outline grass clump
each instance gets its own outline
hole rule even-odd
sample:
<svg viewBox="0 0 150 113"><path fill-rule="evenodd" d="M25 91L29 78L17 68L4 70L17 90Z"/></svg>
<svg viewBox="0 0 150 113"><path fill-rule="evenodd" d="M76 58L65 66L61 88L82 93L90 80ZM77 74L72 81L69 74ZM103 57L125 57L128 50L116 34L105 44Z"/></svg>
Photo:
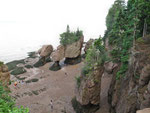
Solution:
<svg viewBox="0 0 150 113"><path fill-rule="evenodd" d="M17 75L25 73L27 71L22 67L18 67L14 69L11 73L13 75Z"/></svg>
<svg viewBox="0 0 150 113"><path fill-rule="evenodd" d="M65 32L61 34L60 35L61 39L60 37L60 42L62 45L66 45L71 44L79 40L83 35L82 31L79 30L79 29L75 32L70 32L69 26L67 26L67 28L66 32Z"/></svg>
<svg viewBox="0 0 150 113"><path fill-rule="evenodd" d="M8 68L9 71L15 69L16 68L18 64L25 64L24 59L20 60L16 60L5 64L9 67Z"/></svg>

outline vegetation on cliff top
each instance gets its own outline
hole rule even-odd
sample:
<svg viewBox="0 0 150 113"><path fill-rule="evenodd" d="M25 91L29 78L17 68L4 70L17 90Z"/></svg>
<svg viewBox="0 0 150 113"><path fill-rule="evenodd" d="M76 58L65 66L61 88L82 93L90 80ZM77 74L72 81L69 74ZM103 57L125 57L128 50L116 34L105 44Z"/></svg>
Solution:
<svg viewBox="0 0 150 113"><path fill-rule="evenodd" d="M23 106L19 107L21 108L15 107L15 101L11 98L13 97L9 96L10 91L5 90L4 87L3 88L1 81L0 83L0 113L29 113L29 109L27 108L23 108Z"/></svg>
<svg viewBox="0 0 150 113"><path fill-rule="evenodd" d="M127 6L125 5L125 1L123 0L116 0L113 5L110 9L106 19L106 23L107 29L105 33L104 40L107 38L109 39L109 43L113 48L111 52L113 60L113 61L121 63L121 65L120 69L117 74L116 79L119 79L120 77L125 75L125 73L128 69L128 63L129 57L131 53L130 52L131 47L133 47L134 49L135 44L135 40L139 38L139 37L143 37L147 34L150 33L150 24L150 2L146 0L128 0Z"/></svg>
<svg viewBox="0 0 150 113"><path fill-rule="evenodd" d="M79 40L83 35L82 30L81 32L78 28L76 32L71 32L69 26L67 26L66 32L65 32L61 34L60 35L61 39L60 37L60 44L65 45L71 44Z"/></svg>
<svg viewBox="0 0 150 113"><path fill-rule="evenodd" d="M107 57L106 57L104 45L103 46L101 36L100 38L94 41L94 43L89 49L86 55L85 61L85 65L82 70L82 74L85 75L89 75L92 70L93 70L95 65L98 66L104 65L102 64L106 61Z"/></svg>

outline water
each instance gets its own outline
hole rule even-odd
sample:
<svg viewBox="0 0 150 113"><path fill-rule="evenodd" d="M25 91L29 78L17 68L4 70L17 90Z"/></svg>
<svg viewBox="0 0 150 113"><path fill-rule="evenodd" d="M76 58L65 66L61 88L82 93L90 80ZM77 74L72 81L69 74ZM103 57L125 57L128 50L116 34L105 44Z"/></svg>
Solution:
<svg viewBox="0 0 150 113"><path fill-rule="evenodd" d="M50 44L54 46L55 49L59 42L59 34L65 31L67 25L70 25L70 30L74 31L79 27L83 32L86 42L90 38L97 38L101 35L103 35L106 28L105 23L105 18L107 14L109 9L114 1L115 0L108 0L107 4L105 1L95 0L94 2L91 0L62 0L64 1L58 0L52 0L54 1L46 0L43 2L36 0L28 0L24 1L18 0L8 1L2 0L0 3L0 61L3 61L5 63L15 60L23 59L23 58L27 57L27 52L37 51L42 45L46 44Z"/></svg>
<svg viewBox="0 0 150 113"><path fill-rule="evenodd" d="M26 58L28 56L28 52L37 51L43 46L41 45L45 45L50 44L54 47L55 50L59 44L59 38L37 38L39 39L33 38L32 39L26 38L22 39L14 38L13 39L7 38L4 39L0 38L0 61L4 61L2 62L7 63L14 60L18 60ZM89 39L87 38L84 40L86 41Z"/></svg>
<svg viewBox="0 0 150 113"><path fill-rule="evenodd" d="M27 57L28 56L28 52L37 51L42 47L42 45L48 44L52 44L54 47L55 49L57 45L56 43L53 43L53 44L45 40L46 41L42 41L42 38L41 41L36 41L20 40L15 40L15 42L11 41L13 40L8 41L7 39L7 41L0 39L0 61L3 61L5 63L15 60L19 60ZM58 41L57 43L59 43Z"/></svg>

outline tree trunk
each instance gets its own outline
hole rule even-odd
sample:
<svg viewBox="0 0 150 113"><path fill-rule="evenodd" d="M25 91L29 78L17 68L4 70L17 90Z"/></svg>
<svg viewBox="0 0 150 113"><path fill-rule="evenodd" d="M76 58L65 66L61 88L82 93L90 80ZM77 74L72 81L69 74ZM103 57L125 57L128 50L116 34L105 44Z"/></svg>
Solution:
<svg viewBox="0 0 150 113"><path fill-rule="evenodd" d="M144 24L143 33L143 37L145 37L147 33L147 23L145 18Z"/></svg>
<svg viewBox="0 0 150 113"><path fill-rule="evenodd" d="M133 40L133 49L135 49L135 45L136 35L136 22L134 23L134 27Z"/></svg>

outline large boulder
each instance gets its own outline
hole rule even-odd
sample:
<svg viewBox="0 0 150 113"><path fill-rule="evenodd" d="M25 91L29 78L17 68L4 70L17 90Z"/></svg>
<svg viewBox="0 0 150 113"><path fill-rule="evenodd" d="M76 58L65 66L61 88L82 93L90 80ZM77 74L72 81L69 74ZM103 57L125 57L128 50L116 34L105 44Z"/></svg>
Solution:
<svg viewBox="0 0 150 113"><path fill-rule="evenodd" d="M65 58L75 58L81 55L82 46L83 46L84 37L81 37L78 41L71 44L65 46Z"/></svg>
<svg viewBox="0 0 150 113"><path fill-rule="evenodd" d="M39 55L42 57L46 57L50 55L53 51L53 46L51 45L43 45L41 49L38 50Z"/></svg>
<svg viewBox="0 0 150 113"><path fill-rule="evenodd" d="M146 108L142 110L139 110L135 113L150 113L150 108Z"/></svg>
<svg viewBox="0 0 150 113"><path fill-rule="evenodd" d="M38 50L38 52L40 56L39 60L34 64L34 67L39 67L44 65L48 62L51 62L50 56L53 51L53 46L51 45L43 45L41 49Z"/></svg>
<svg viewBox="0 0 150 113"><path fill-rule="evenodd" d="M8 67L7 66L3 64L4 65L0 65L0 81L4 84L2 85L7 85L8 87L10 80L10 75L8 69Z"/></svg>
<svg viewBox="0 0 150 113"><path fill-rule="evenodd" d="M53 62L54 60L54 62L62 60L64 57L64 50L65 50L64 46L60 45L57 47L57 51L56 49L55 51L51 53L51 58Z"/></svg>
<svg viewBox="0 0 150 113"><path fill-rule="evenodd" d="M121 66L118 63L118 69L116 68L113 72L113 76L111 84L109 90L108 96L109 96L110 112L111 113L150 113L150 111L144 110L146 108L150 108L150 56L149 58L150 53L149 48L150 50L150 43L148 43L142 42L142 44L136 42L134 49L131 49L130 52L131 52L129 60L128 71L124 74L126 75L122 76L123 74L120 76L120 79L115 79L119 76L117 76ZM138 111L140 109L144 109L140 111Z"/></svg>

